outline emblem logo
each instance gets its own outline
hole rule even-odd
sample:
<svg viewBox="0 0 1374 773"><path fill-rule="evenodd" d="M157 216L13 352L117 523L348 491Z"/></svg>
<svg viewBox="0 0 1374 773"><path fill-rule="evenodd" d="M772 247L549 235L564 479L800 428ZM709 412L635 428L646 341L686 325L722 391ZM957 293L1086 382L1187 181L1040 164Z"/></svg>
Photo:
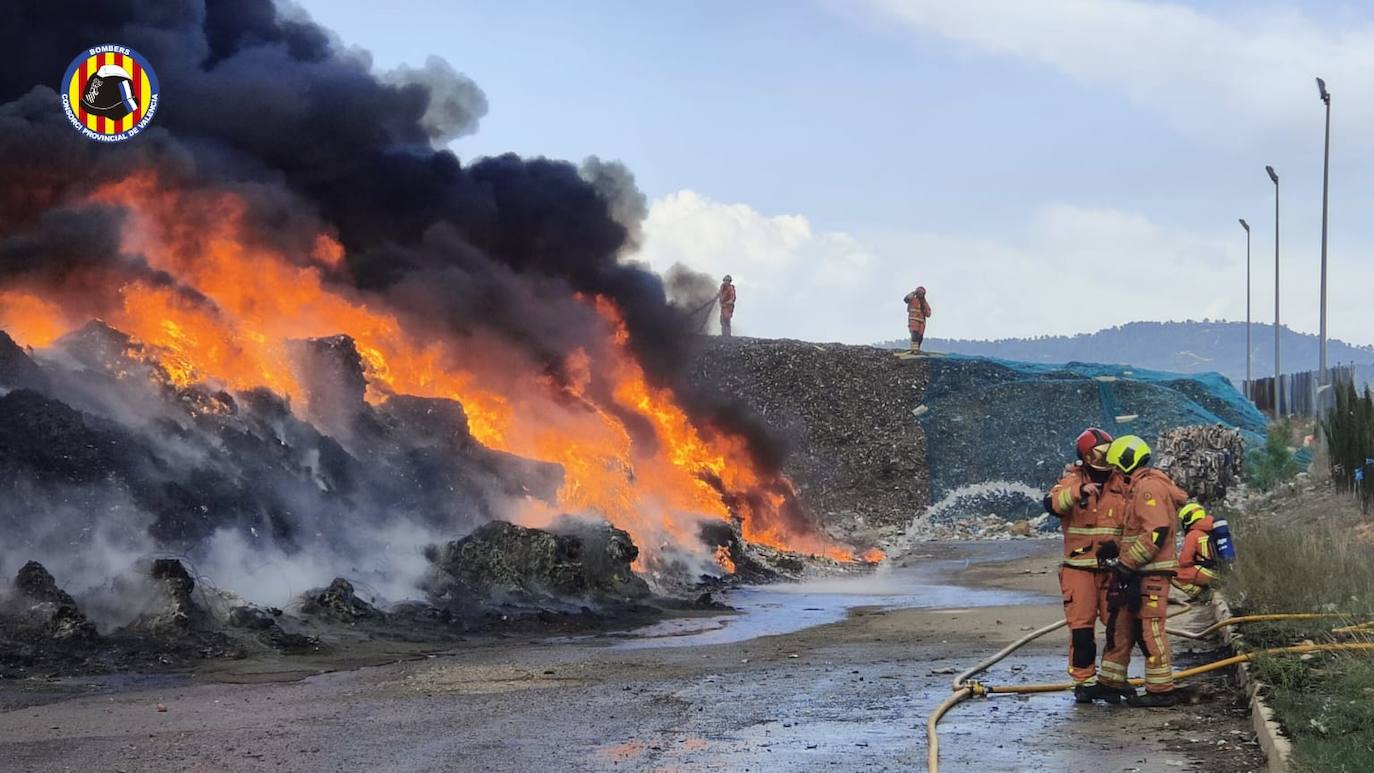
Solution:
<svg viewBox="0 0 1374 773"><path fill-rule="evenodd" d="M116 142L128 139L141 132L152 121L158 105L158 81L154 70L142 55L128 47L110 44L93 47L80 53L68 68L59 90L65 115L74 128L90 139L103 142Z"/></svg>

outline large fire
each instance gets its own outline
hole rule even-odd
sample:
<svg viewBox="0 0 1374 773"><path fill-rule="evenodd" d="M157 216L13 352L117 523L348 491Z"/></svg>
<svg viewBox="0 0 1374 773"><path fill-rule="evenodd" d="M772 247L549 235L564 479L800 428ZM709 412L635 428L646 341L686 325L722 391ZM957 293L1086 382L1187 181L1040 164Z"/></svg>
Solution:
<svg viewBox="0 0 1374 773"><path fill-rule="evenodd" d="M86 308L27 289L0 290L0 326L23 344L43 348L96 315L153 351L170 378L180 386L204 382L238 390L263 386L291 398L298 411L309 407L291 358L291 341L345 333L353 338L363 361L369 402L380 403L394 393L455 399L465 407L473 436L488 447L563 466L565 478L554 510L533 501L515 517L533 526L559 512L599 514L628 531L650 556L669 543L711 555L696 537L701 519L739 519L744 537L752 542L851 561L852 552L786 517L786 508L796 506L795 492L786 477L761 471L741 437L693 421L669 389L652 385L628 347L629 334L615 305L604 297L584 298L600 317L606 344L594 353L581 348L568 355L557 382L518 350L479 336L440 336L416 330L382 301L328 280L329 272L342 270L343 249L322 232L307 256L287 256L250 237L245 203L233 193L167 187L152 173L141 173L95 191L91 200L128 210L124 249L144 256L150 268L174 277L178 287L151 279L121 279L116 292Z"/></svg>

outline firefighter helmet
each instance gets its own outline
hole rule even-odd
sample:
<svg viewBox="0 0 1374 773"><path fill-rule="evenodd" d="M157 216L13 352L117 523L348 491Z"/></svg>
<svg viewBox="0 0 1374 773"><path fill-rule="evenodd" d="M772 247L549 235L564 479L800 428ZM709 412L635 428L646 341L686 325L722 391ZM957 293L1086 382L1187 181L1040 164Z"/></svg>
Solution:
<svg viewBox="0 0 1374 773"><path fill-rule="evenodd" d="M1207 517L1206 511L1200 504L1194 503L1188 503L1179 510L1178 517L1182 526L1186 529L1195 523Z"/></svg>
<svg viewBox="0 0 1374 773"><path fill-rule="evenodd" d="M728 274L724 276L722 281L725 283L732 283L732 276Z"/></svg>
<svg viewBox="0 0 1374 773"><path fill-rule="evenodd" d="M1110 444L1106 456L1107 463L1123 472L1128 474L1141 467L1149 466L1151 451L1147 443L1138 436L1128 435L1116 439Z"/></svg>
<svg viewBox="0 0 1374 773"><path fill-rule="evenodd" d="M133 94L131 85L132 77L129 72L119 65L105 64L89 77L83 87L81 99L81 106L86 112L113 120L118 120L138 110L138 103Z"/></svg>
<svg viewBox="0 0 1374 773"><path fill-rule="evenodd" d="M1102 446L1108 446L1113 440L1112 436L1105 431L1094 427L1090 427L1081 433L1076 440L1075 446L1078 459L1083 462L1098 469L1106 469L1105 456L1105 448L1101 454L1094 454L1095 450Z"/></svg>
<svg viewBox="0 0 1374 773"><path fill-rule="evenodd" d="M918 286L915 291L916 296L924 297L926 294L926 288L923 286Z"/></svg>

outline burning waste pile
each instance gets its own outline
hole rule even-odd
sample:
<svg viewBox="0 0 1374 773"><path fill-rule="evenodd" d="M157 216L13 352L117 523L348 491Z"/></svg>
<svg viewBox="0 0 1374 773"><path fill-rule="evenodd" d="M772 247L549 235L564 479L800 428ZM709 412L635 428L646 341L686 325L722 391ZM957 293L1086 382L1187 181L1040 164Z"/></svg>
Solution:
<svg viewBox="0 0 1374 773"><path fill-rule="evenodd" d="M464 164L442 145L475 129L487 106L479 88L440 60L383 74L296 11L285 17L269 0L172 4L154 12L145 4L116 2L81 8L80 31L67 22L79 9L33 0L0 11L0 40L17 56L0 78L0 347L0 568L6 578L38 561L6 595L2 650L10 640L119 641L176 630L205 653L235 651L249 641L313 647L293 626L297 613L350 624L444 622L522 603L560 610L638 605L648 580L658 590L685 589L766 555L855 560L855 550L824 533L783 472L779 448L741 410L692 386L685 373L693 340L690 314L668 301L662 280L630 260L646 206L627 169L592 158L580 165L508 155ZM71 55L98 38L129 44L156 66L164 99L150 128L126 143L93 143L68 127L51 83Z"/></svg>

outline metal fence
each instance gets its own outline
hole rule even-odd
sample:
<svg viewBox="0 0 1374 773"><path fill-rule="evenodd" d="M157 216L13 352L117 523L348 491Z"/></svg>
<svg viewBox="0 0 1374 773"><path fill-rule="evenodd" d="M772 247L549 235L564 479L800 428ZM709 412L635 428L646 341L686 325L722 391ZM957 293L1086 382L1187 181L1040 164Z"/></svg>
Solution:
<svg viewBox="0 0 1374 773"><path fill-rule="evenodd" d="M1315 417L1333 401L1331 389L1323 388L1319 371L1305 371L1282 375L1278 382L1278 392L1275 391L1275 379L1271 377L1243 382L1244 392L1260 411L1271 416L1288 416ZM1355 365L1337 365L1328 367L1329 384L1354 383L1357 375Z"/></svg>

